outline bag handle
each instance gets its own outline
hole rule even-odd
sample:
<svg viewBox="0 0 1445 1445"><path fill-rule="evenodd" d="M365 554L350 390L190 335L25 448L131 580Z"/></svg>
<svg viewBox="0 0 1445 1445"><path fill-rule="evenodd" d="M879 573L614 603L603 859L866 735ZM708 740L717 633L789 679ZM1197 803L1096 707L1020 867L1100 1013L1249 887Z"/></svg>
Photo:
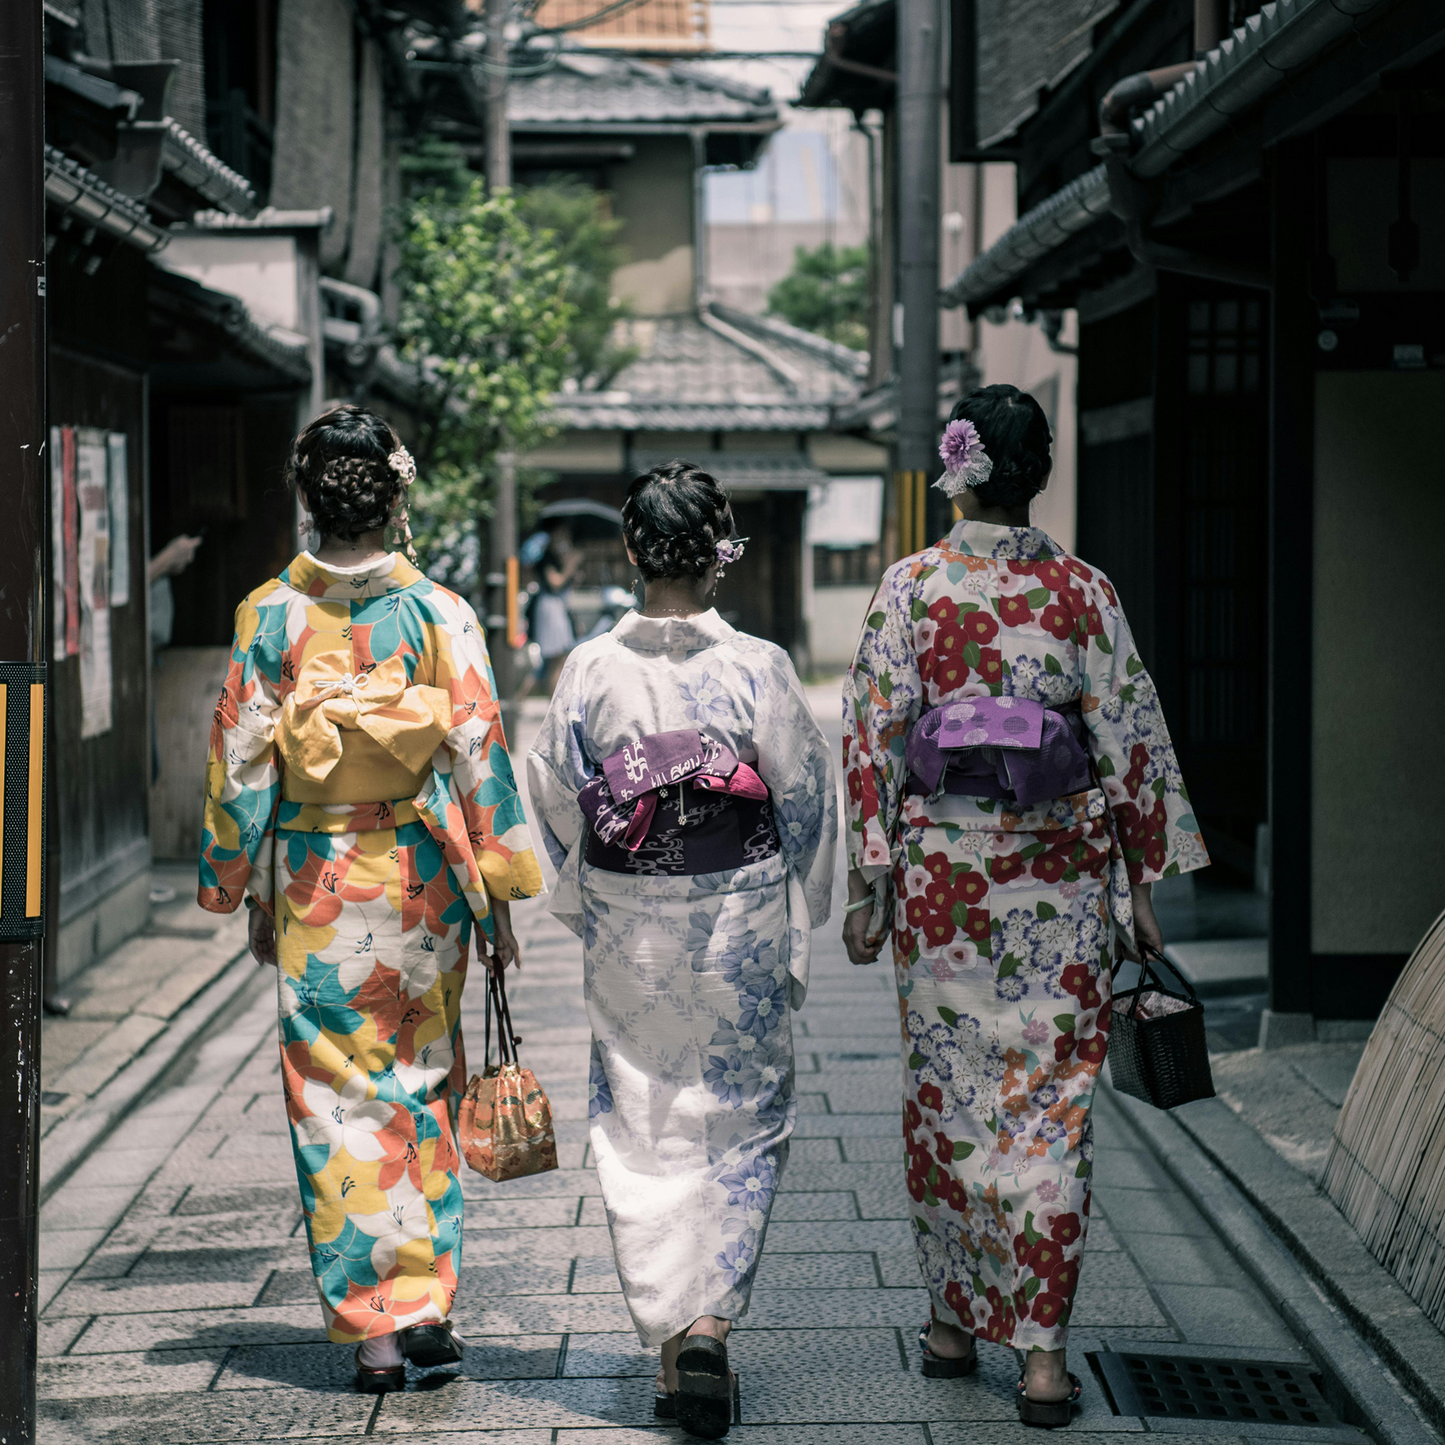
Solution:
<svg viewBox="0 0 1445 1445"><path fill-rule="evenodd" d="M1135 1016L1142 994L1152 983L1154 991L1162 992L1169 996L1184 999L1193 1007L1200 1007L1200 1002L1196 991L1178 967L1160 950L1149 944L1141 942L1137 945L1140 957L1141 973L1138 983L1128 992L1130 999L1129 1015L1131 1019ZM1160 975L1154 965L1163 965L1179 982L1182 993L1172 989Z"/></svg>
<svg viewBox="0 0 1445 1445"><path fill-rule="evenodd" d="M488 968L488 980L484 1024L484 1070L490 1070L491 1031L494 1009L496 1014L498 1041L498 1067L519 1064L516 1046L523 1040L514 1032L502 973Z"/></svg>

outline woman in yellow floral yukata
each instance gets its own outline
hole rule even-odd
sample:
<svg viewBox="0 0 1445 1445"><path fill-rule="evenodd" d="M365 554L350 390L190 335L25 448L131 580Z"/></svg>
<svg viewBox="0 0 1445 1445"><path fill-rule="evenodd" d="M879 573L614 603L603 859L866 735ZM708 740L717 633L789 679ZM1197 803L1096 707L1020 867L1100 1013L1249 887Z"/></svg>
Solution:
<svg viewBox="0 0 1445 1445"><path fill-rule="evenodd" d="M543 885L515 787L484 637L472 608L382 545L388 523L403 525L412 461L384 420L346 405L313 421L297 439L288 470L323 540L240 604L228 676L215 715L209 757L199 895L201 906L224 914L247 902L252 950L259 962L278 964L283 1079L313 1266L330 1339L357 1345L357 1387L378 1393L404 1387L406 1366L455 1363L463 1346L449 1319L458 1284L463 1209L454 1113L468 1080L458 1016L474 927L498 970L518 959L508 900L538 895Z"/></svg>

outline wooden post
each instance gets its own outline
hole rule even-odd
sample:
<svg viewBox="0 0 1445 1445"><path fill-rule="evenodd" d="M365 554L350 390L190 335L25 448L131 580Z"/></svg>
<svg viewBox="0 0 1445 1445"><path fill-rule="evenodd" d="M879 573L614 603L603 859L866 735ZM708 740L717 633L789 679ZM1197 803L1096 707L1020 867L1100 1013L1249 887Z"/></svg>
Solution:
<svg viewBox="0 0 1445 1445"><path fill-rule="evenodd" d="M0 654L5 673L5 739L0 755L5 838L25 845L5 850L0 892L0 945L0 1278L0 1440L28 1445L35 1440L37 1317L40 1044L44 854L45 526L45 259L43 127L43 8L39 0L12 0L0 7L0 157L0 271L0 383L7 423L0 441L0 494L6 499L6 523L0 538ZM38 920L26 937L25 919Z"/></svg>
<svg viewBox="0 0 1445 1445"><path fill-rule="evenodd" d="M1281 143L1273 157L1271 209L1272 295L1269 353L1269 460L1268 595L1269 601L1268 814L1271 843L1269 929L1270 1003L1261 1028L1261 1044L1297 1042L1313 1037L1311 847L1314 338L1318 330L1318 312L1310 293L1309 262L1314 250L1316 164L1312 140Z"/></svg>

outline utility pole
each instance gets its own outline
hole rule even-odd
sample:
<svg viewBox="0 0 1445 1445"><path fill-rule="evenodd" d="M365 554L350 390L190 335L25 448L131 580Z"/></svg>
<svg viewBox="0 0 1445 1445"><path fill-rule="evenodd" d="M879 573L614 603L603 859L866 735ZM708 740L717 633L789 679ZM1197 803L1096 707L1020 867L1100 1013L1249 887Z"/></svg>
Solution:
<svg viewBox="0 0 1445 1445"><path fill-rule="evenodd" d="M895 326L896 359L899 393L893 508L899 555L907 555L929 544L928 484L938 471L939 256L941 137L941 55L943 50L939 0L898 0L897 7L897 294L902 326Z"/></svg>
<svg viewBox="0 0 1445 1445"><path fill-rule="evenodd" d="M0 6L0 137L0 311L0 409L0 494L6 502L6 526L0 536L0 816L0 1443L30 1445L35 1441L40 1062L39 1058L45 863L45 544L45 371L43 89L43 8L39 0L12 0Z"/></svg>
<svg viewBox="0 0 1445 1445"><path fill-rule="evenodd" d="M493 512L490 528L487 629L489 650L500 700L509 701L514 690L513 639L519 628L518 608L519 570L517 558L516 458L510 448L498 453L495 466ZM506 28L511 0L486 0L486 165L488 188L494 192L512 186L509 120L508 116L508 51Z"/></svg>

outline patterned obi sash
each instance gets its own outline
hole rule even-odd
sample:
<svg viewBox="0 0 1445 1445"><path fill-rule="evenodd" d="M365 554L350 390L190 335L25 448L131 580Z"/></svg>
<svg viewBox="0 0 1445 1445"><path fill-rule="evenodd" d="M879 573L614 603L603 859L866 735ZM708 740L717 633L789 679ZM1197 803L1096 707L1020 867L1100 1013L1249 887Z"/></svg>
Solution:
<svg viewBox="0 0 1445 1445"><path fill-rule="evenodd" d="M1077 704L1054 710L1035 700L1015 697L982 697L949 703L926 711L911 730L906 745L909 793L931 795L945 793L1004 800L1028 807L1092 787L1089 759L1081 741L1085 727Z"/></svg>
<svg viewBox="0 0 1445 1445"><path fill-rule="evenodd" d="M578 801L589 824L584 857L589 865L611 872L678 875L721 872L774 856L780 849L768 790L757 773L720 742L689 729L643 736L604 759L601 772L581 789Z"/></svg>

